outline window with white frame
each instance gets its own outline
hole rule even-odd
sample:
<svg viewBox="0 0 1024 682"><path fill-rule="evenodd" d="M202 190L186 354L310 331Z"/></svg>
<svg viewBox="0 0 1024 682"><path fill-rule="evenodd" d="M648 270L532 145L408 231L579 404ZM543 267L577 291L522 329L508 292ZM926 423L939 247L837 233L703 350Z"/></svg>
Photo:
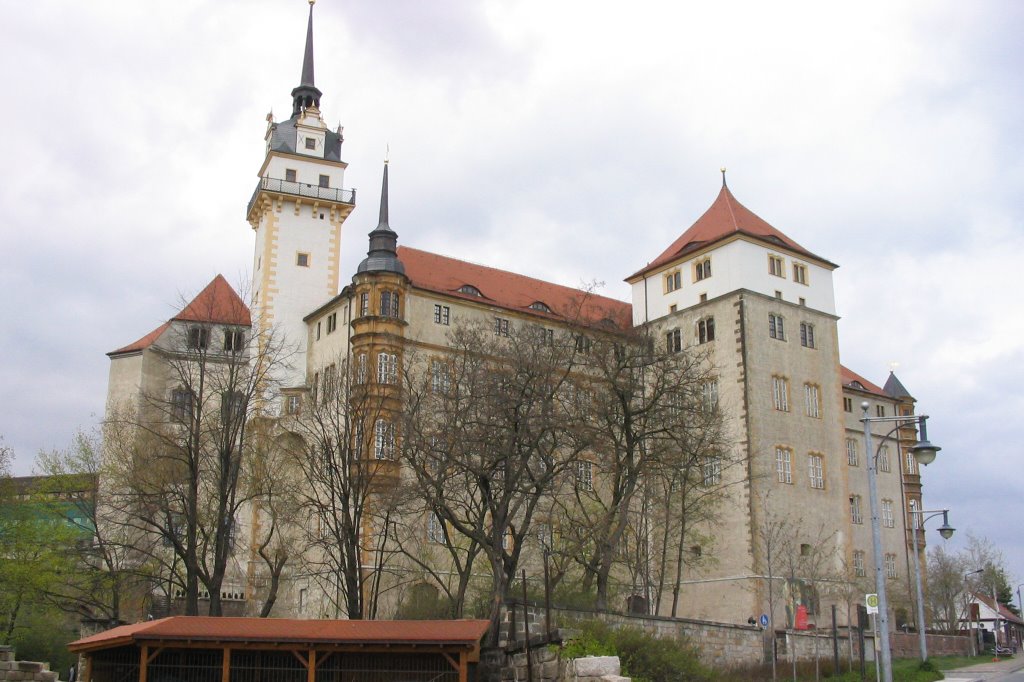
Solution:
<svg viewBox="0 0 1024 682"><path fill-rule="evenodd" d="M891 472L891 464L889 456L889 449L887 445L882 445L879 451L878 460L878 470L882 472Z"/></svg>
<svg viewBox="0 0 1024 682"><path fill-rule="evenodd" d="M506 318L494 317L495 322L494 331L495 335L506 337L510 335L510 321Z"/></svg>
<svg viewBox="0 0 1024 682"><path fill-rule="evenodd" d="M774 255L768 255L769 274L775 276L785 278L785 274L784 261L782 257Z"/></svg>
<svg viewBox="0 0 1024 682"><path fill-rule="evenodd" d="M917 464L916 460L912 451L908 449L905 453L905 470L907 474L913 475L918 473Z"/></svg>
<svg viewBox="0 0 1024 682"><path fill-rule="evenodd" d="M779 376L772 376L772 390L773 404L775 409L781 411L789 411L788 398L788 381L785 377Z"/></svg>
<svg viewBox="0 0 1024 682"><path fill-rule="evenodd" d="M813 453L808 455L808 470L810 486L813 489L824 489L823 462L823 455Z"/></svg>
<svg viewBox="0 0 1024 682"><path fill-rule="evenodd" d="M894 528L895 526L895 522L893 508L893 501L890 499L883 499L881 513L883 527Z"/></svg>
<svg viewBox="0 0 1024 682"><path fill-rule="evenodd" d="M536 536L538 541L542 548L549 549L552 547L552 541L553 537L551 524L547 523L539 523L537 525Z"/></svg>
<svg viewBox="0 0 1024 682"><path fill-rule="evenodd" d="M718 406L718 383L717 379L712 379L702 383L702 404L704 411L711 412Z"/></svg>
<svg viewBox="0 0 1024 682"><path fill-rule="evenodd" d="M356 457L362 457L364 453L365 443L365 432L362 420L356 420L354 424L352 450Z"/></svg>
<svg viewBox="0 0 1024 682"><path fill-rule="evenodd" d="M393 459L395 450L395 429L393 423L385 419L379 419L375 421L374 438L374 455L376 459L381 460Z"/></svg>
<svg viewBox="0 0 1024 682"><path fill-rule="evenodd" d="M781 315L773 313L769 313L768 317L769 327L769 336L774 339L784 341L785 339L784 320Z"/></svg>
<svg viewBox="0 0 1024 682"><path fill-rule="evenodd" d="M666 332L666 351L669 353L676 353L680 352L682 348L681 339L681 331L678 329L674 329Z"/></svg>
<svg viewBox="0 0 1024 682"><path fill-rule="evenodd" d="M859 466L859 459L857 443L855 439L847 438L846 441L846 449L848 460L848 464L851 466Z"/></svg>
<svg viewBox="0 0 1024 682"><path fill-rule="evenodd" d="M449 364L443 360L435 359L431 363L431 389L433 393L445 395L449 393L451 386L451 369Z"/></svg>
<svg viewBox="0 0 1024 682"><path fill-rule="evenodd" d="M380 315L384 317L400 318L400 296L398 292L384 291L380 295Z"/></svg>
<svg viewBox="0 0 1024 682"><path fill-rule="evenodd" d="M432 542L445 544L445 525L443 519L440 518L436 512L430 512L428 516L427 539Z"/></svg>
<svg viewBox="0 0 1024 682"><path fill-rule="evenodd" d="M815 347L814 327L811 323L801 322L800 325L800 342L803 347L814 349Z"/></svg>
<svg viewBox="0 0 1024 682"><path fill-rule="evenodd" d="M853 555L853 561L854 573L856 577L862 577L866 576L865 559L865 552L862 550L854 550Z"/></svg>
<svg viewBox="0 0 1024 682"><path fill-rule="evenodd" d="M589 491L593 491L593 463L585 460L577 461L576 472L576 486L578 490Z"/></svg>
<svg viewBox="0 0 1024 682"><path fill-rule="evenodd" d="M887 577L891 579L894 579L898 577L896 559L896 553L886 553L884 559L885 569Z"/></svg>
<svg viewBox="0 0 1024 682"><path fill-rule="evenodd" d="M851 522L855 524L862 524L863 520L861 506L861 499L860 495L852 495L849 499Z"/></svg>
<svg viewBox="0 0 1024 682"><path fill-rule="evenodd" d="M392 384L397 383L398 366L397 363L397 355L389 353L378 353L377 382L381 384Z"/></svg>
<svg viewBox="0 0 1024 682"><path fill-rule="evenodd" d="M703 344L715 340L715 325L713 317L708 317L697 321L697 339L699 344Z"/></svg>
<svg viewBox="0 0 1024 682"><path fill-rule="evenodd" d="M702 465L702 482L703 486L708 487L719 485L722 479L722 466L721 459L715 455L709 455Z"/></svg>
<svg viewBox="0 0 1024 682"><path fill-rule="evenodd" d="M439 304L434 304L434 320L435 324L447 326L449 325L450 315L450 307Z"/></svg>
<svg viewBox="0 0 1024 682"><path fill-rule="evenodd" d="M776 447L775 452L777 480L781 483L792 484L792 453L790 449L782 447Z"/></svg>
<svg viewBox="0 0 1024 682"><path fill-rule="evenodd" d="M367 380L367 356L364 352L356 356L355 361L355 374L354 378L356 384L365 384Z"/></svg>
<svg viewBox="0 0 1024 682"><path fill-rule="evenodd" d="M364 292L360 294L360 315L364 317L369 315L369 292Z"/></svg>
<svg viewBox="0 0 1024 682"><path fill-rule="evenodd" d="M820 418L820 390L818 386L810 383L804 383L805 395L805 405L806 415L813 418Z"/></svg>
<svg viewBox="0 0 1024 682"><path fill-rule="evenodd" d="M285 400L285 412L289 415L294 415L299 413L301 404L301 398L297 395L288 395Z"/></svg>

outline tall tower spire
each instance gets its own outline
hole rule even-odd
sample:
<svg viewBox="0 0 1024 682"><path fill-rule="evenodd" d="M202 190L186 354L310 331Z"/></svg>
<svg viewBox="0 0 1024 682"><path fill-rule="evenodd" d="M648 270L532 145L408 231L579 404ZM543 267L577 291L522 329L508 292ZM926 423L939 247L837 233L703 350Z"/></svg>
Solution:
<svg viewBox="0 0 1024 682"><path fill-rule="evenodd" d="M392 272L404 274L404 266L397 256L397 234L389 227L388 184L388 162L385 161L383 175L379 217L379 222L377 226L369 235L369 248L367 257L360 263L357 269L357 273L370 272Z"/></svg>
<svg viewBox="0 0 1024 682"><path fill-rule="evenodd" d="M320 90L315 87L313 41L313 6L316 0L309 0L309 14L301 76L300 85L292 90L293 104L293 117L298 115L302 109L314 106L319 107L322 94Z"/></svg>

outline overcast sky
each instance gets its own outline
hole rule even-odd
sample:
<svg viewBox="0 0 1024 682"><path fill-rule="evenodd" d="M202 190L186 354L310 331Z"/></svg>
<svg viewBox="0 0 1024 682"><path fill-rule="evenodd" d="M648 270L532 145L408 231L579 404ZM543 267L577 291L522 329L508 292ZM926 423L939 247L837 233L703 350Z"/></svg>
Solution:
<svg viewBox="0 0 1024 682"><path fill-rule="evenodd" d="M926 508L949 506L959 548L967 529L1000 545L1017 580L1024 580L1021 419L1024 412L1023 269L1024 93L1024 2L689 2L322 0L316 7L316 75L326 121L345 126L346 185L359 189L359 205L343 229L343 280L362 258L372 229L386 144L391 150L391 223L402 243L574 286L598 280L605 294L629 300L623 278L641 267L698 218L717 195L723 165L737 199L807 248L841 265L836 280L843 364L881 384L892 364L931 421L929 436L944 449L925 475ZM266 113L288 117L291 88L298 84L307 5L299 0L123 2L36 0L7 13L0 27L4 162L0 166L0 301L0 433L17 452L16 473L30 474L36 451L67 446L73 431L101 420L109 362L104 353L135 340L172 315L179 297L194 294L219 272L239 283L252 269L253 234L243 215L262 160Z"/></svg>

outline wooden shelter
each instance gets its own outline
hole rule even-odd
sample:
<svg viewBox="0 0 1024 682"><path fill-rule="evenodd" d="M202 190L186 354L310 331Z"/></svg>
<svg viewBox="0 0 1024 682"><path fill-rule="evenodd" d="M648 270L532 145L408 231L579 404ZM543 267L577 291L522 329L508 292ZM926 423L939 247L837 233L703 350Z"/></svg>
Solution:
<svg viewBox="0 0 1024 682"><path fill-rule="evenodd" d="M467 682L479 659L480 643L490 624L484 620L412 621L313 620L199 617L178 616L117 627L70 643L69 650L83 655L85 664L82 682L385 682Z"/></svg>

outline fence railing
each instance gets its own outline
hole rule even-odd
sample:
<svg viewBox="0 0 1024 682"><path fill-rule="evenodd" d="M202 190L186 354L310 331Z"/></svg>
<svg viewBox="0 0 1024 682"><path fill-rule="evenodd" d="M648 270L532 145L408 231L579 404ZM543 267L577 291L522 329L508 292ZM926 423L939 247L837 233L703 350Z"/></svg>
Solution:
<svg viewBox="0 0 1024 682"><path fill-rule="evenodd" d="M314 184L289 181L271 178L261 178L255 189L247 207L247 215L250 213L261 190L301 197L355 205L355 189L350 190L339 188L324 187Z"/></svg>

